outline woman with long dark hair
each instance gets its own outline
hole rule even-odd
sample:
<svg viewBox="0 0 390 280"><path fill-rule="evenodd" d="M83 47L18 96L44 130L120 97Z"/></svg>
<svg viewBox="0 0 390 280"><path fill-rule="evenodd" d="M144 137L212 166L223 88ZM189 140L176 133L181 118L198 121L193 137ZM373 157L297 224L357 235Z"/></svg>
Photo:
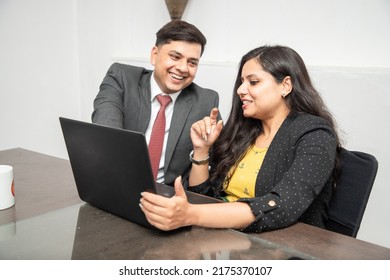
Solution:
<svg viewBox="0 0 390 280"><path fill-rule="evenodd" d="M327 217L327 207L337 175L338 149L340 145L335 122L320 95L313 86L303 60L293 49L283 46L262 46L247 53L241 60L234 88L231 111L224 127L217 119L218 109L213 109L209 116L193 124L190 132L194 148L190 155L192 166L188 177L184 176L183 183L190 190L220 198L228 203L196 205L188 203L180 180L175 181L176 197L167 198L144 192L140 204L149 222L162 230L169 230L188 225L195 225L218 228L233 228L249 231L260 232L286 227L298 221L324 228Z"/></svg>

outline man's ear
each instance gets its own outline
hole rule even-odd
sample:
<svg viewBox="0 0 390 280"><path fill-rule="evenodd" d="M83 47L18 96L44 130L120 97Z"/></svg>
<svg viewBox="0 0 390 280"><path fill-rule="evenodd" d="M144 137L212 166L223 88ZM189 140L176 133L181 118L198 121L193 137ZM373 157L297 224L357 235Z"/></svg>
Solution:
<svg viewBox="0 0 390 280"><path fill-rule="evenodd" d="M155 65L156 58L158 51L158 50L157 46L153 46L152 50L151 48L150 58L150 62L154 67Z"/></svg>

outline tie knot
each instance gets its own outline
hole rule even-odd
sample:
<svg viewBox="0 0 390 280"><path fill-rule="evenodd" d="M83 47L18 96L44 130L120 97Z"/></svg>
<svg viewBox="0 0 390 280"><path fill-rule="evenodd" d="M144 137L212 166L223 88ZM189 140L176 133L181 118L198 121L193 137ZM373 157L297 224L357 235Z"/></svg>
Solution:
<svg viewBox="0 0 390 280"><path fill-rule="evenodd" d="M163 107L167 106L171 101L172 100L170 96L166 95L163 95L159 94L158 96L157 94L157 99L161 105Z"/></svg>

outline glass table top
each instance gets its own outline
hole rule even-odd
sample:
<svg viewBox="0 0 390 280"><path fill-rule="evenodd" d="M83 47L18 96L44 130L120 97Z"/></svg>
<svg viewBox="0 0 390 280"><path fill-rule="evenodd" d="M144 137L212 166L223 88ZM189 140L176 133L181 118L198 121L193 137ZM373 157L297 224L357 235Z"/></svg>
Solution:
<svg viewBox="0 0 390 280"><path fill-rule="evenodd" d="M35 217L6 224L0 225L0 259L45 260L53 259L57 260L80 259L132 259L136 260L171 259L189 259L208 260L217 259L226 260L233 259L242 260L265 259L269 260L280 259L315 259L311 256L285 247L274 244L252 235L248 235L235 230L217 229L210 229L198 227L190 227L168 232L164 232L143 227L96 208L86 203L82 203L73 206L54 211Z"/></svg>

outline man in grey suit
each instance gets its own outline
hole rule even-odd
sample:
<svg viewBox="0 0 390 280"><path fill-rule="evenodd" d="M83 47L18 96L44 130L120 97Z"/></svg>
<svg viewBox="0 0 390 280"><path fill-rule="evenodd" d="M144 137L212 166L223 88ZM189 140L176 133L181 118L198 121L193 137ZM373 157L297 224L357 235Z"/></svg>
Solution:
<svg viewBox="0 0 390 280"><path fill-rule="evenodd" d="M200 58L203 53L206 42L204 35L193 25L181 20L173 20L162 27L156 34L156 42L151 51L150 60L155 70L149 70L144 68L116 63L110 67L100 86L100 90L94 101L94 110L92 116L92 122L145 133L146 139L150 142L154 121L160 108L160 104L156 97L161 94L171 96L171 101L165 109L166 125L162 153L158 170L156 181L167 184L172 185L177 177L184 174L191 166L189 155L193 148L190 136L190 129L192 124L210 114L211 109L218 106L219 100L218 93L213 90L202 88L193 82L197 71Z"/></svg>

